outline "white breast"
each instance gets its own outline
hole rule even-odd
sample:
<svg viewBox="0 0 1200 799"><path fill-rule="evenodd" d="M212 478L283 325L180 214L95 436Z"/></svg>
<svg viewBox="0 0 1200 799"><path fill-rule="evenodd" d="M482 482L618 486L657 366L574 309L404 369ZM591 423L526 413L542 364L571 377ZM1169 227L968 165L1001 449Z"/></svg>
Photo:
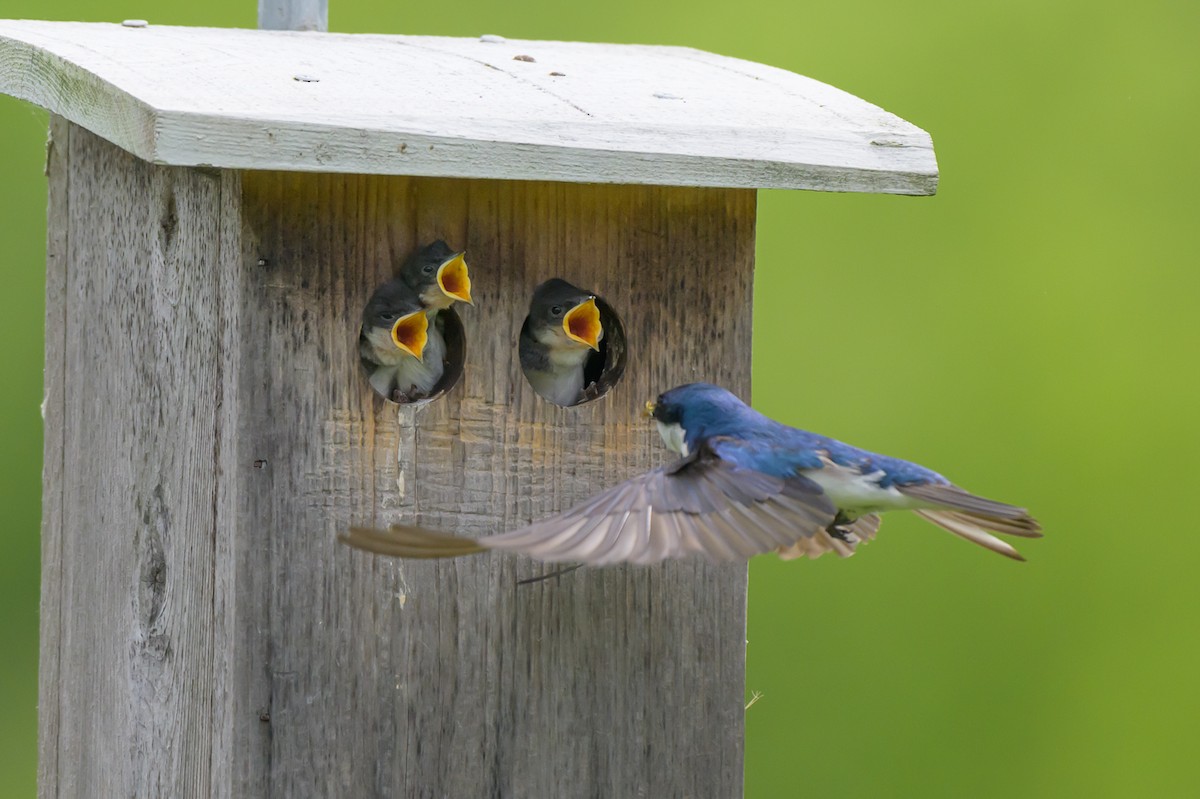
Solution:
<svg viewBox="0 0 1200 799"><path fill-rule="evenodd" d="M373 327L364 331L363 339L360 343L360 354L372 362L382 365L396 365L408 356L395 345L391 338L390 330L382 327Z"/></svg>
<svg viewBox="0 0 1200 799"><path fill-rule="evenodd" d="M534 389L543 397L561 406L571 406L579 400L583 387L584 377L582 368L577 368L558 371L539 372L529 370L524 374Z"/></svg>
<svg viewBox="0 0 1200 799"><path fill-rule="evenodd" d="M668 424L655 420L661 437L665 445L670 451L675 452L685 457L689 455L688 448L686 442L686 432L682 426L678 423Z"/></svg>

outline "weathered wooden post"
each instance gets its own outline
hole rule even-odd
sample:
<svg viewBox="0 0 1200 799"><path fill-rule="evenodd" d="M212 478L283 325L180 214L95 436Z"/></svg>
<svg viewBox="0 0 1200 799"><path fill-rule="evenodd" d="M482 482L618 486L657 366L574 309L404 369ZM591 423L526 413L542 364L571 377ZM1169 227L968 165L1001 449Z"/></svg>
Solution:
<svg viewBox="0 0 1200 799"><path fill-rule="evenodd" d="M258 0L258 19L260 28L271 30L328 31L328 0Z"/></svg>
<svg viewBox="0 0 1200 799"><path fill-rule="evenodd" d="M502 556L412 565L368 556L334 543L348 525L405 519L475 534L511 526L560 508L666 458L638 408L665 387L702 377L748 394L756 187L932 194L937 170L927 134L832 87L769 67L680 48L33 22L0 22L0 89L51 110L41 688L41 791L44 796L732 797L742 790L745 569L692 562L588 571L520 587L539 567ZM455 390L416 413L375 397L359 366L355 341L364 300L410 250L439 236L468 251L477 307L466 310L467 372ZM555 274L602 292L625 321L630 357L624 380L602 399L567 410L541 400L522 378L515 343L532 287Z"/></svg>

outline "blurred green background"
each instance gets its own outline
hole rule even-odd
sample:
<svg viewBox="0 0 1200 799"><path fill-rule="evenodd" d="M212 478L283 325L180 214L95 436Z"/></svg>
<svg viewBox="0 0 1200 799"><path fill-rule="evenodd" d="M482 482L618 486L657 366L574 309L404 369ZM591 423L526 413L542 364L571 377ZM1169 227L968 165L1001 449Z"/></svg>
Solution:
<svg viewBox="0 0 1200 799"><path fill-rule="evenodd" d="M934 199L761 192L755 330L755 405L785 421L926 463L979 493L1026 504L1043 520L1048 537L1022 546L1031 562L1014 564L908 518L888 519L881 538L850 561L784 562L762 557L751 568L748 690L763 693L747 714L746 796L1057 797L1192 797L1200 783L1199 592L1193 571L1200 545L1188 498L1197 496L1200 261L1198 254L1200 159L1192 140L1200 118L1200 3L1013 0L1007 3L767 0L504 4L474 0L442 4L332 0L332 30L682 44L776 65L820 79L872 101L932 132L942 172L941 191ZM40 422L45 202L45 113L0 96L0 238L8 255L0 311L9 380L0 398L3 445L0 491L10 517L1 560L0 795L32 796L35 790ZM256 6L249 0L104 2L3 0L0 16L254 27Z"/></svg>

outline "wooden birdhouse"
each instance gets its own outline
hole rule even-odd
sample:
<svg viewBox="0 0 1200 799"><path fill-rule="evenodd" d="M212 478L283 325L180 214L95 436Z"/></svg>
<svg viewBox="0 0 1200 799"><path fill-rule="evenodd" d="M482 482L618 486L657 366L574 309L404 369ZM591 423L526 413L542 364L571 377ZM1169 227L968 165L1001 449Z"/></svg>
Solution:
<svg viewBox="0 0 1200 799"><path fill-rule="evenodd" d="M50 109L44 519L40 724L41 787L44 796L280 796L613 797L740 796L742 781L746 568L693 561L591 570L526 584L543 566L504 554L440 562L391 561L337 545L349 525L413 522L474 535L503 530L553 512L669 458L640 409L665 388L704 378L749 397L756 188L933 194L938 174L929 135L891 114L834 88L779 69L684 48L554 42L0 21L0 90ZM439 238L467 254L475 306L460 306L462 379L423 406L394 404L373 392L360 362L358 341L365 302L415 249ZM624 324L624 372L593 400L565 408L544 400L523 377L516 345L534 287L555 276L596 292Z"/></svg>

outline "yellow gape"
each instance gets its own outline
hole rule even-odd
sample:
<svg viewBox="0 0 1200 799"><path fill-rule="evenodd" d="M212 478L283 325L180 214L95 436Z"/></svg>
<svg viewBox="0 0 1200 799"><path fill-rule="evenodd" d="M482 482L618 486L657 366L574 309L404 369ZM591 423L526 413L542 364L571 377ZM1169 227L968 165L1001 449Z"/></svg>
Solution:
<svg viewBox="0 0 1200 799"><path fill-rule="evenodd" d="M458 253L439 267L437 275L438 284L444 294L457 300L473 305L473 301L470 293L471 283L466 262L464 257L465 253Z"/></svg>
<svg viewBox="0 0 1200 799"><path fill-rule="evenodd" d="M401 317L394 324L391 331L392 340L398 348L420 360L427 341L428 319L424 311L419 310Z"/></svg>
<svg viewBox="0 0 1200 799"><path fill-rule="evenodd" d="M599 350L599 340L603 330L600 320L600 313L593 297L568 310L563 320L563 328L567 335L573 340L586 345L594 350Z"/></svg>

